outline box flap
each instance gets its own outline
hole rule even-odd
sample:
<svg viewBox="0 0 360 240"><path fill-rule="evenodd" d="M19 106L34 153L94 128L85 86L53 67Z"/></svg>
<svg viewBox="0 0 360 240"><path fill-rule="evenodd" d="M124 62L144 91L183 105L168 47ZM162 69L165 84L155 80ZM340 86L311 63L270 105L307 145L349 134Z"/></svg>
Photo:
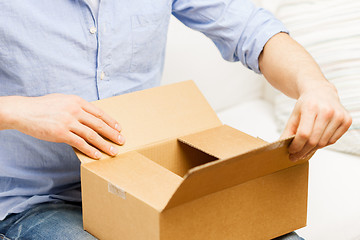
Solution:
<svg viewBox="0 0 360 240"><path fill-rule="evenodd" d="M122 132L126 139L125 146L118 146L119 150L119 154L156 142L177 137L221 125L221 123L213 109L210 106L193 81L187 81L173 84L131 93L97 101L93 103L117 120L123 128ZM93 160L76 150L79 159L84 163L93 161ZM101 160L112 158L104 154Z"/></svg>
<svg viewBox="0 0 360 240"><path fill-rule="evenodd" d="M183 179L179 176L140 154L134 151L131 151L115 158L113 158L101 161L95 161L82 166L108 182L108 191L123 198L126 202L126 195L129 194L144 202L160 212L181 183Z"/></svg>
<svg viewBox="0 0 360 240"><path fill-rule="evenodd" d="M222 159L229 158L246 152L267 144L267 142L259 138L256 138L231 127L226 125L221 126L217 127L192 134L178 138L178 140L204 152L217 158Z"/></svg>
<svg viewBox="0 0 360 240"><path fill-rule="evenodd" d="M294 137L271 143L247 152L230 158L217 160L191 169L185 177L182 183L173 195L164 210L177 206L184 203L201 197L242 183L250 180L276 172L286 168L306 162L309 158L296 162L291 162L288 157L288 147Z"/></svg>

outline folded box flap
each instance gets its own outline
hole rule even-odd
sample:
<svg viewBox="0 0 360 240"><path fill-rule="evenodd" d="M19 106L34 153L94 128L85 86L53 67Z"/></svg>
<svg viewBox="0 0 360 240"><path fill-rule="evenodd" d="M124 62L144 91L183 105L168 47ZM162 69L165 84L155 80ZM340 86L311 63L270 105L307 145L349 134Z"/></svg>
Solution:
<svg viewBox="0 0 360 240"><path fill-rule="evenodd" d="M122 127L122 134L126 137L126 142L124 146L118 146L120 154L140 147L148 144L176 137L221 125L221 123L216 114L192 80L173 84L131 93L97 101L92 103L94 104L118 121ZM76 152L79 158L84 163L94 161L78 151ZM105 154L101 160L111 158Z"/></svg>
<svg viewBox="0 0 360 240"><path fill-rule="evenodd" d="M267 144L267 142L259 138L256 138L240 131L236 129L226 125L222 125L214 128L208 129L203 131L180 137L178 140L195 148L215 157L219 159L223 159L231 157L238 155Z"/></svg>
<svg viewBox="0 0 360 240"><path fill-rule="evenodd" d="M308 160L309 158L296 162L291 162L288 157L288 146L294 138L292 137L287 139L281 140L273 143L267 144L242 154L225 159L221 159L190 169L188 173L181 184L172 196L164 210L168 209L201 197L242 183L250 180L270 174L295 165L301 164Z"/></svg>
<svg viewBox="0 0 360 240"><path fill-rule="evenodd" d="M126 202L126 195L129 194L146 203L155 209L161 211L183 180L181 177L159 165L142 155L134 151L131 151L114 158L101 161L95 161L81 166L94 173L108 182L108 191L122 197Z"/></svg>

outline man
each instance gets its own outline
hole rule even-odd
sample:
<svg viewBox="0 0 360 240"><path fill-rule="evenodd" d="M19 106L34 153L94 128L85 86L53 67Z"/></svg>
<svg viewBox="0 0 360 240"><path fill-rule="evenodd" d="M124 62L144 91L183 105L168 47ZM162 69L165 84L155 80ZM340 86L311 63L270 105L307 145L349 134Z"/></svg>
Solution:
<svg viewBox="0 0 360 240"><path fill-rule="evenodd" d="M27 0L0 1L0 87L0 204L0 238L7 239L94 239L91 235L82 230L79 164L71 145L94 159L99 159L102 151L114 156L119 152L116 144L123 145L126 139L121 134L121 124L88 102L95 100L155 86L160 83L169 18L171 13L188 26L202 32L214 41L225 60L240 61L249 68L264 75L272 85L291 97L298 99L297 103L282 136L296 135L289 149L291 160L295 161L306 156L317 149L333 143L343 135L351 124L350 116L340 103L336 90L324 77L317 65L308 53L287 35L285 27L268 12L257 8L247 0L206 1L188 0L137 0L133 1L89 0ZM281 239L300 239L294 233ZM107 143L104 138L112 140L114 144Z"/></svg>

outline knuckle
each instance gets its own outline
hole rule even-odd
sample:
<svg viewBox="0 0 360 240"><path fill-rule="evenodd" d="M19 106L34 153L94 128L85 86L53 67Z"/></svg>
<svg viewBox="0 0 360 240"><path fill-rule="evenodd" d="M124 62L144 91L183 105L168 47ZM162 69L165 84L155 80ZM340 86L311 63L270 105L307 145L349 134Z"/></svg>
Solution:
<svg viewBox="0 0 360 240"><path fill-rule="evenodd" d="M87 140L92 142L96 140L97 138L97 134L95 132L91 131L87 134Z"/></svg>
<svg viewBox="0 0 360 240"><path fill-rule="evenodd" d="M98 108L96 115L98 118L102 118L104 115L105 114L103 110L99 109Z"/></svg>
<svg viewBox="0 0 360 240"><path fill-rule="evenodd" d="M311 139L313 138L309 139L308 143L307 144L311 147L313 148L314 147L318 145L318 141L315 139Z"/></svg>
<svg viewBox="0 0 360 240"><path fill-rule="evenodd" d="M300 131L298 134L300 139L304 140L309 139L310 135L310 133L305 131Z"/></svg>
<svg viewBox="0 0 360 240"><path fill-rule="evenodd" d="M350 116L348 116L345 121L345 125L348 129L352 124L352 117Z"/></svg>
<svg viewBox="0 0 360 240"><path fill-rule="evenodd" d="M68 112L70 116L77 116L79 113L80 115L81 109L79 106L79 105L72 103L74 102L70 102L64 107L66 108L66 112Z"/></svg>
<svg viewBox="0 0 360 240"><path fill-rule="evenodd" d="M337 113L335 117L336 119L339 123L343 123L345 120L345 115L343 113L339 113L338 115Z"/></svg>
<svg viewBox="0 0 360 240"><path fill-rule="evenodd" d="M96 123L95 128L95 130L98 132L103 132L105 129L105 123L104 123L100 120Z"/></svg>
<svg viewBox="0 0 360 240"><path fill-rule="evenodd" d="M96 125L96 129L98 132L102 132L104 129L104 128L103 124L100 123Z"/></svg>
<svg viewBox="0 0 360 240"><path fill-rule="evenodd" d="M311 102L308 102L302 106L306 109L303 110L307 110L312 112L316 112L318 111L318 107L315 103Z"/></svg>
<svg viewBox="0 0 360 240"><path fill-rule="evenodd" d="M65 102L66 103L65 106L69 109L79 109L81 104L82 100L79 96L73 95L68 95L68 96Z"/></svg>
<svg viewBox="0 0 360 240"><path fill-rule="evenodd" d="M325 118L329 119L333 117L335 113L335 110L332 108L325 108L323 111L323 113L325 117Z"/></svg>
<svg viewBox="0 0 360 240"><path fill-rule="evenodd" d="M74 139L73 142L73 146L75 146L77 148L82 149L84 148L86 144L85 140L84 140L80 138L76 139Z"/></svg>

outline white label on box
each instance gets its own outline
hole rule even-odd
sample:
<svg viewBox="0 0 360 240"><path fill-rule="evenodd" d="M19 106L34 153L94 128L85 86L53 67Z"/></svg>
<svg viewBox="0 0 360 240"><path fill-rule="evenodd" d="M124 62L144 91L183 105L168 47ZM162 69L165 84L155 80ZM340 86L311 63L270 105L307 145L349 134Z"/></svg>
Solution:
<svg viewBox="0 0 360 240"><path fill-rule="evenodd" d="M126 199L126 192L117 186L112 184L113 183L108 182L108 192L109 192L116 195L122 197L120 198Z"/></svg>

